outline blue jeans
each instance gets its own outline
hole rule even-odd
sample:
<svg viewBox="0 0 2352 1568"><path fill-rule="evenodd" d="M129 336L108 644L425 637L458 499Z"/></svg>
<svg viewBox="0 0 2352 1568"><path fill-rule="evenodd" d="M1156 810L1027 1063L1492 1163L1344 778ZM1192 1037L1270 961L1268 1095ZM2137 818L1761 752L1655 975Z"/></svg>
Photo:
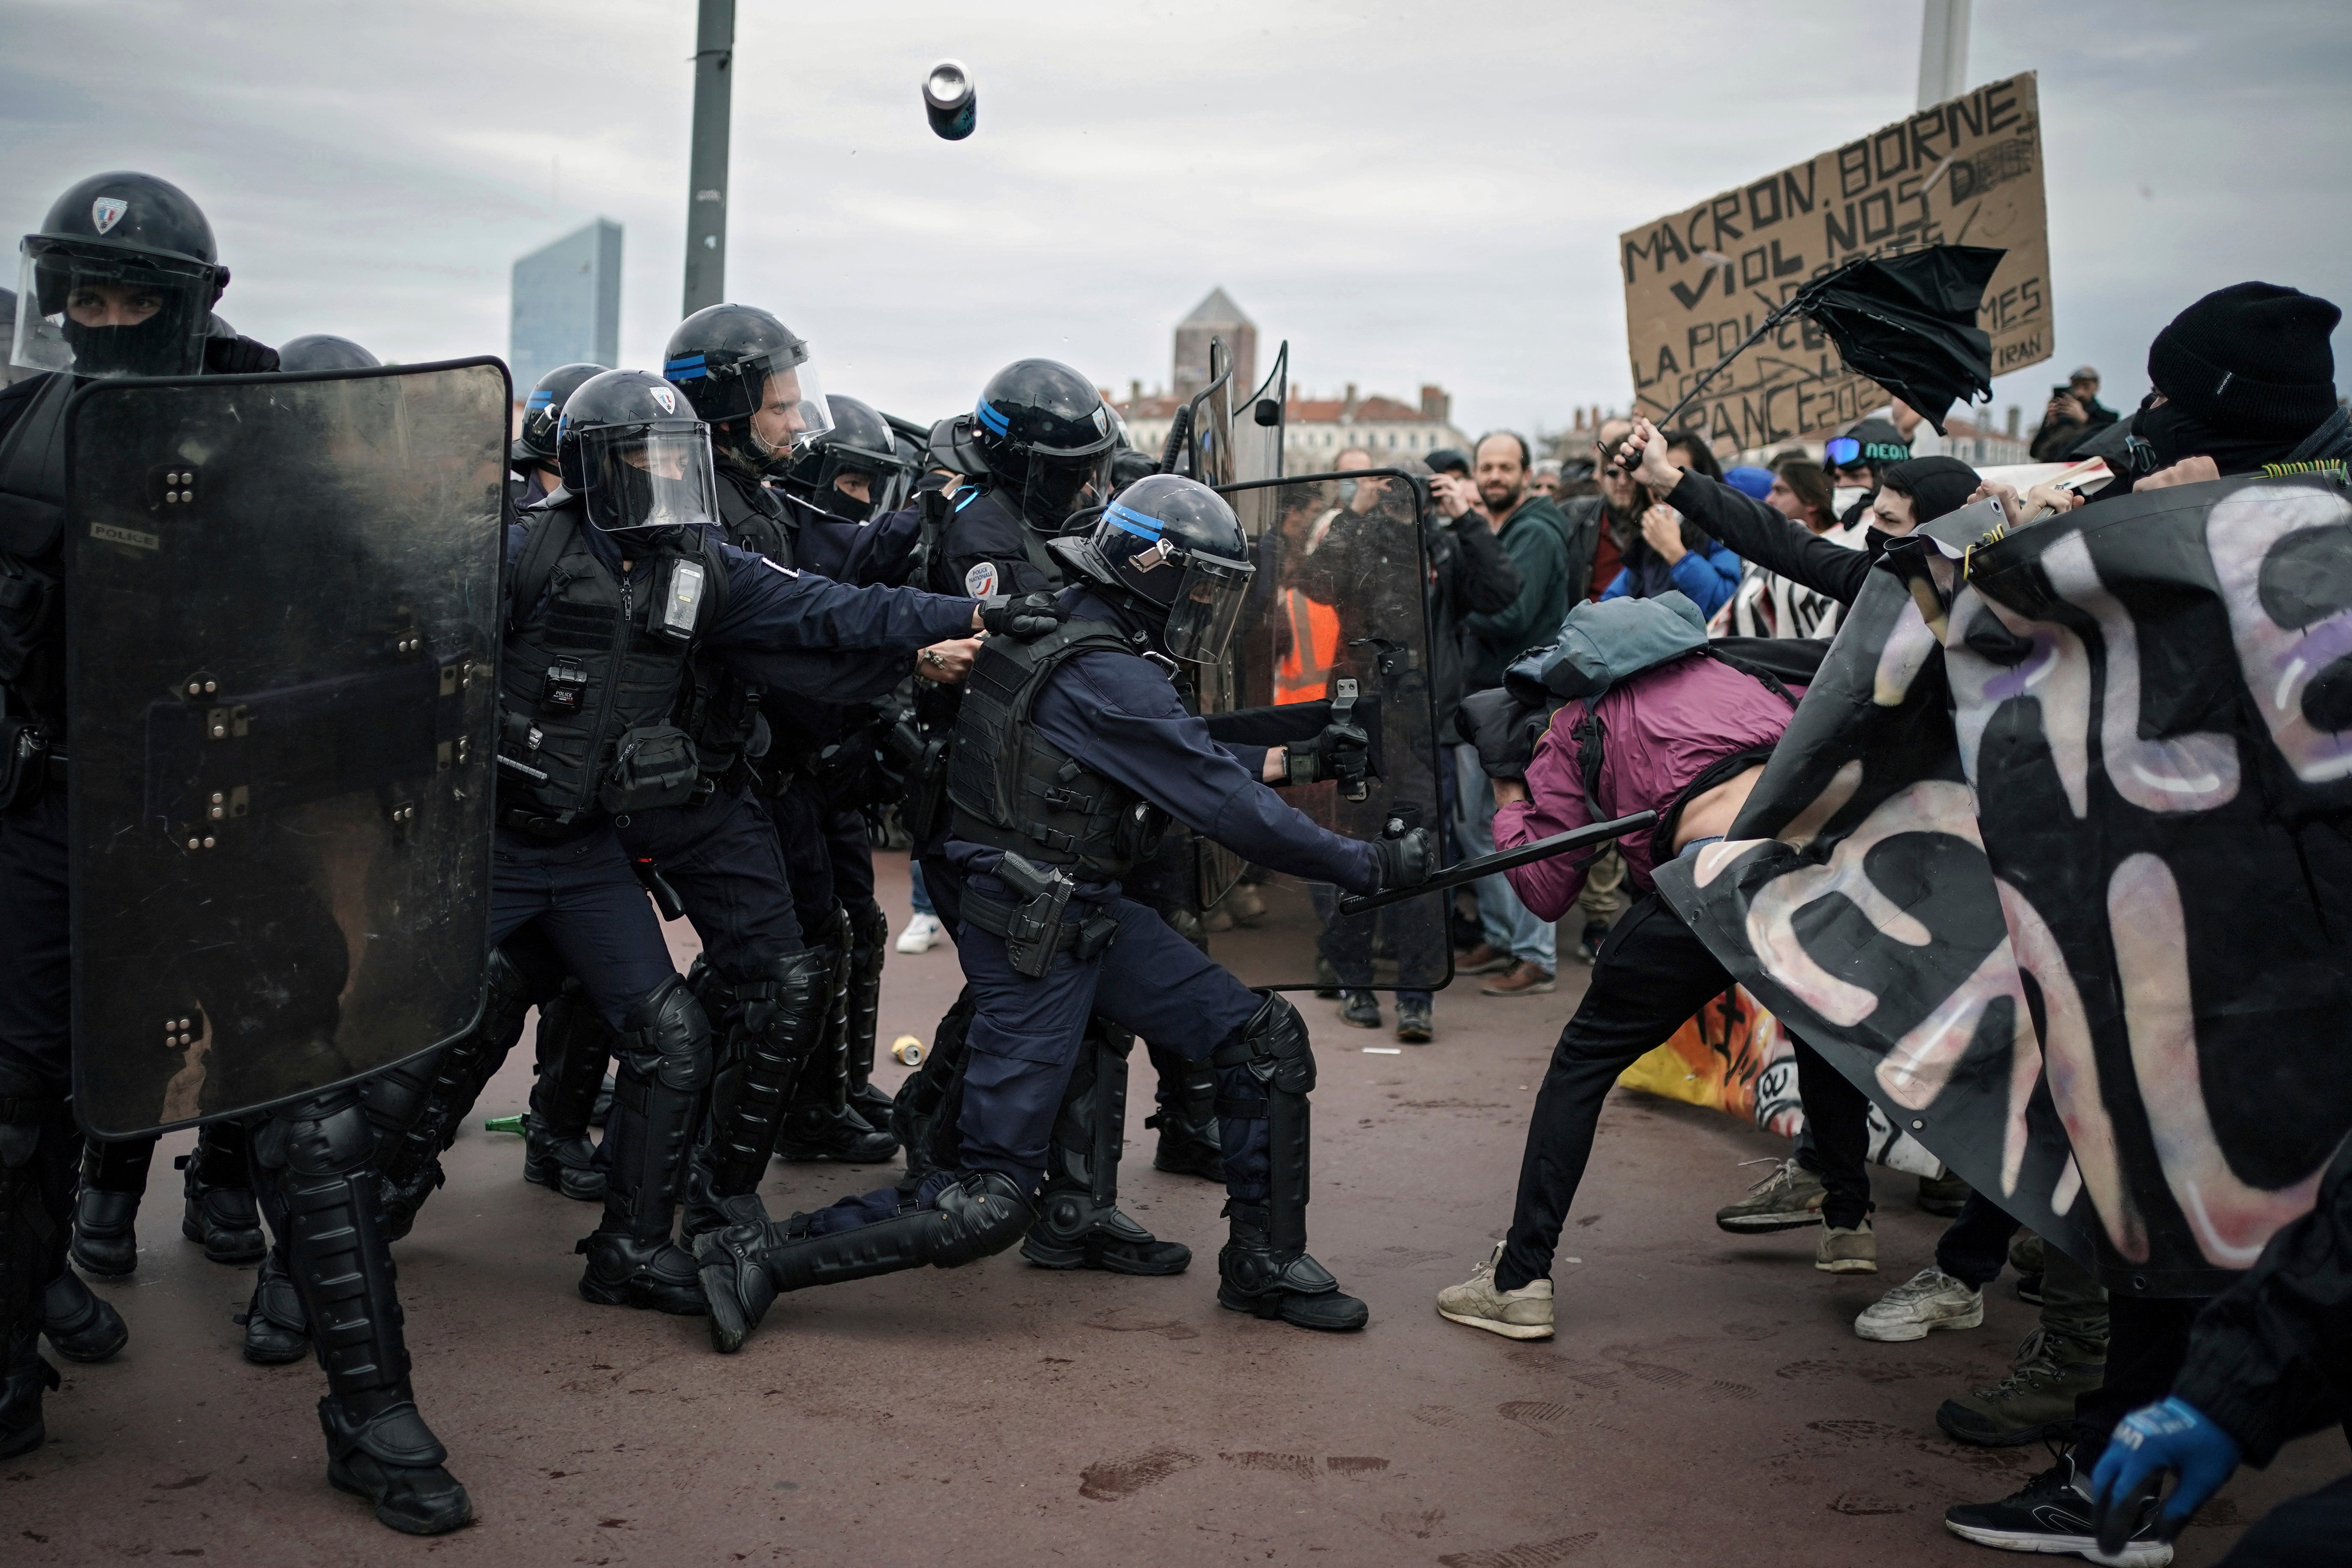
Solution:
<svg viewBox="0 0 2352 1568"><path fill-rule="evenodd" d="M919 858L910 858L910 900L913 912L919 915L937 917L937 912L929 896L924 872Z"/></svg>
<svg viewBox="0 0 2352 1568"><path fill-rule="evenodd" d="M1556 926L1529 911L1501 873L1481 878L1472 885L1476 894L1483 936L1489 946L1549 973L1557 973ZM1492 784L1481 769L1475 746L1454 747L1457 788L1454 827L1465 858L1475 858L1494 852L1493 822L1496 808Z"/></svg>

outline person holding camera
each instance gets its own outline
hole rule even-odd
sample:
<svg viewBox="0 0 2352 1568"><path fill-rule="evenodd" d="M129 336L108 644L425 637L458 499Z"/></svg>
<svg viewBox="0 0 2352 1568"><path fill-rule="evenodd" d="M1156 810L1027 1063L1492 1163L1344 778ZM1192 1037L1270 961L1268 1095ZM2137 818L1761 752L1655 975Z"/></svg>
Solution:
<svg viewBox="0 0 2352 1568"><path fill-rule="evenodd" d="M2031 440L2031 455L2036 463L2063 460L2084 438L2116 423L2120 416L2096 400L2102 379L2095 368L2084 364L2073 372L2067 384L2053 387L2043 421Z"/></svg>

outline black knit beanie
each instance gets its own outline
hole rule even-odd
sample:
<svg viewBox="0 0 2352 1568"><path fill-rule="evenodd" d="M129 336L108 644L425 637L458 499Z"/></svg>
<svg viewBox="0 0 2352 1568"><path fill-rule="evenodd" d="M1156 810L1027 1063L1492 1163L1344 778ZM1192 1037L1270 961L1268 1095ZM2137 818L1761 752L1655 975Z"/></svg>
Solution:
<svg viewBox="0 0 2352 1568"><path fill-rule="evenodd" d="M1978 472L1962 460L1943 455L1911 459L1886 468L1881 475L1882 487L1912 497L1915 523L1929 522L1961 508L1981 482Z"/></svg>
<svg viewBox="0 0 2352 1568"><path fill-rule="evenodd" d="M2290 288L2252 280L2211 292L2188 308L2158 335L2150 349L2147 370L2155 387L2198 419L2224 431L2285 436L2304 435L2327 418L2336 406L2330 335L2342 315L2336 304Z"/></svg>

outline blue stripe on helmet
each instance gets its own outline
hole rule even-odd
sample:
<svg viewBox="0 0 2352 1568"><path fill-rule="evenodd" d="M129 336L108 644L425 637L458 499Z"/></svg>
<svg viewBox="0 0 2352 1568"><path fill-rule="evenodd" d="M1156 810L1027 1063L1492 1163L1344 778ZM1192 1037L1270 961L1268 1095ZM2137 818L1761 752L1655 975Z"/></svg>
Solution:
<svg viewBox="0 0 2352 1568"><path fill-rule="evenodd" d="M536 411L548 405L552 402L553 395L551 390L539 390L530 394L526 408L530 411Z"/></svg>
<svg viewBox="0 0 2352 1568"><path fill-rule="evenodd" d="M1107 509L1106 519L1122 530L1147 539L1158 540L1165 528L1161 521L1115 501Z"/></svg>
<svg viewBox="0 0 2352 1568"><path fill-rule="evenodd" d="M674 382L708 377L709 373L705 354L698 353L667 360L665 363L665 378Z"/></svg>
<svg viewBox="0 0 2352 1568"><path fill-rule="evenodd" d="M1009 435L1009 420L983 398L976 404L975 416L992 433L1001 436Z"/></svg>

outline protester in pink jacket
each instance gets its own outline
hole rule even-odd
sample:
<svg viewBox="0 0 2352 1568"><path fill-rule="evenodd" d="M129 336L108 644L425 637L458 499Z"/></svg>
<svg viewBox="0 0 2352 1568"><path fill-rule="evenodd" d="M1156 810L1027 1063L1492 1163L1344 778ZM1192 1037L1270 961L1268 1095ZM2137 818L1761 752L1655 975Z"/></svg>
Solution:
<svg viewBox="0 0 2352 1568"><path fill-rule="evenodd" d="M1580 698L1560 708L1535 746L1525 780L1496 779L1496 844L1508 848L1587 824L1654 808L1659 824L1618 844L1638 899L1601 946L1586 996L1562 1032L1538 1094L1526 1143L1515 1212L1507 1238L1468 1282L1439 1292L1439 1311L1450 1320L1517 1339L1549 1338L1554 1330L1550 1269L1559 1237L1590 1153L1601 1108L1620 1073L1734 984L1726 970L1655 891L1652 874L1660 857L1690 853L1724 837L1792 715L1791 695L1702 647L1611 683L1589 709ZM1826 1192L1817 1266L1836 1273L1875 1268L1864 1162L1868 1107L1864 1096L1793 1035L1806 1115L1814 1127ZM1508 871L1518 896L1540 917L1557 919L1575 902L1590 856L1568 854Z"/></svg>

